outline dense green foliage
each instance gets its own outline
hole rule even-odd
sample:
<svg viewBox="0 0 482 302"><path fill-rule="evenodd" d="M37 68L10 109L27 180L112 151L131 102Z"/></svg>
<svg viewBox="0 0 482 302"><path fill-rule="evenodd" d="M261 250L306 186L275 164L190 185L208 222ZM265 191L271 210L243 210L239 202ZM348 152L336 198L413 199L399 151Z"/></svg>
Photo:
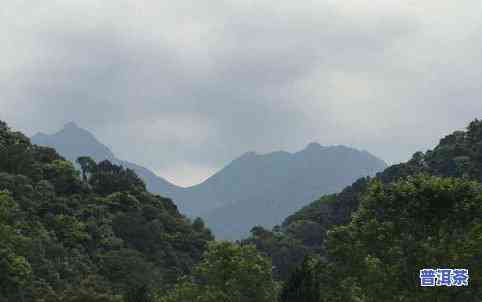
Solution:
<svg viewBox="0 0 482 302"><path fill-rule="evenodd" d="M27 137L20 133L11 131L4 122L0 122L0 301L83 301L120 301L124 295L129 302L142 295L132 293L148 292L154 287L167 287L180 276L186 274L200 258L212 236L200 220L191 222L179 213L172 201L147 192L144 184L133 171L114 165L107 161L96 163L86 157L78 160L83 173L76 171L72 163L63 159L53 149L32 145Z"/></svg>
<svg viewBox="0 0 482 302"><path fill-rule="evenodd" d="M336 227L329 232L326 245L328 262L319 270L323 295L322 301L478 301L482 298L482 187L479 183L451 178L441 178L430 176L417 176L404 179L387 185L377 181L373 182L361 202L360 207L348 225ZM470 287L450 288L420 288L419 270L426 268L468 268L470 273Z"/></svg>
<svg viewBox="0 0 482 302"><path fill-rule="evenodd" d="M319 260L307 256L302 263L290 276L280 295L280 300L286 302L295 302L299 301L308 302L319 302L321 298L321 283L319 279L319 268L320 264Z"/></svg>
<svg viewBox="0 0 482 302"><path fill-rule="evenodd" d="M179 284L164 297L159 298L159 302L250 302L254 301L259 302L275 302L277 299L277 286L272 277L272 270L271 261L259 253L254 246L246 245L243 246L226 242L219 242L211 244L201 263L195 267L192 275L181 280Z"/></svg>
<svg viewBox="0 0 482 302"><path fill-rule="evenodd" d="M303 245L302 241L292 236L288 236L276 228L271 232L259 226L256 226L251 231L251 235L248 239L241 241L241 244L252 244L256 246L258 250L262 251L272 259L274 268L275 277L280 280L286 280L290 274L304 258L308 255L310 251L307 247Z"/></svg>

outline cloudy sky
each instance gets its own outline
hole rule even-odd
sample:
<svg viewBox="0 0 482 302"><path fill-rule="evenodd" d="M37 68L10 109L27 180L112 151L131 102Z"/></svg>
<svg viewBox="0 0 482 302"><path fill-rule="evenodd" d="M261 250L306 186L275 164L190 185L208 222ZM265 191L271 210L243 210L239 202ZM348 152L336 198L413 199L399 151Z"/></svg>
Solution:
<svg viewBox="0 0 482 302"><path fill-rule="evenodd" d="M441 0L410 1L406 0L327 0L315 1L269 0L197 1L175 0L165 1L111 0L11 1L1 4L0 11L0 119L32 136L37 131L54 132L71 120L92 132L121 158L143 164L180 186L197 183L245 151L267 152L277 150L297 151L313 140L325 145L344 144L367 150L390 163L407 160L414 151L430 149L442 135L463 127L471 120L482 115L482 2L478 0L451 1Z"/></svg>

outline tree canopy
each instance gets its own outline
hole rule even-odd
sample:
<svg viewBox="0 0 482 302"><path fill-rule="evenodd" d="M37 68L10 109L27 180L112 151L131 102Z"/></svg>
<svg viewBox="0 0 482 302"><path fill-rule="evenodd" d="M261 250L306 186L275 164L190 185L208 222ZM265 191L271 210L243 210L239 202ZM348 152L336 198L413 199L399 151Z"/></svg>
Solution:
<svg viewBox="0 0 482 302"><path fill-rule="evenodd" d="M193 222L181 215L172 200L146 192L144 184L134 172L106 161L98 163L87 157L78 158L81 174L77 171L73 164L60 156L53 149L32 145L27 137L11 130L1 121L0 126L0 301L80 301L117 301L143 289L149 292L154 288L170 286L181 276L190 272L191 268L199 261L207 245L213 238L210 232L199 219Z"/></svg>
<svg viewBox="0 0 482 302"><path fill-rule="evenodd" d="M277 286L272 277L272 265L270 260L259 253L253 245L240 245L227 242L212 242L202 261L194 269L192 275L184 277L178 285L165 296L160 298L159 302L209 302L213 301L226 302L248 302L252 301L261 302L273 302L277 301Z"/></svg>
<svg viewBox="0 0 482 302"><path fill-rule="evenodd" d="M377 180L371 184L351 222L345 226L339 226L328 232L327 247L327 261L320 271L323 297L322 301L472 301L482 298L482 187L479 183L465 180L420 175L403 179L387 185ZM441 288L435 289L420 287L419 272L425 268L461 268L468 269L470 273L470 287Z"/></svg>

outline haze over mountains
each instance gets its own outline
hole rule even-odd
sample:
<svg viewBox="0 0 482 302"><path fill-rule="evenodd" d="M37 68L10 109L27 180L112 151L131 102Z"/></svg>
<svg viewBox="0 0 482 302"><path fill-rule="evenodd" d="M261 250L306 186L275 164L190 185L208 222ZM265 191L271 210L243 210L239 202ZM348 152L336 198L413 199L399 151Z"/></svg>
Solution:
<svg viewBox="0 0 482 302"><path fill-rule="evenodd" d="M264 154L249 152L234 160L221 170L200 184L185 188L177 186L158 176L148 169L130 162L117 159L112 151L96 139L93 134L73 123L68 123L59 132L49 135L41 133L34 135L31 139L34 144L54 147L66 158L73 161L80 156L90 156L97 161L107 159L114 163L134 170L145 182L149 191L172 198L182 213L192 217L197 216L203 217L218 239L239 239L247 234L254 225L270 227L280 223L288 215L324 194L338 192L358 178L364 176L373 175L386 167L385 162L365 151L361 151L344 146L322 146L316 143L309 144L305 149L295 153L281 151Z"/></svg>

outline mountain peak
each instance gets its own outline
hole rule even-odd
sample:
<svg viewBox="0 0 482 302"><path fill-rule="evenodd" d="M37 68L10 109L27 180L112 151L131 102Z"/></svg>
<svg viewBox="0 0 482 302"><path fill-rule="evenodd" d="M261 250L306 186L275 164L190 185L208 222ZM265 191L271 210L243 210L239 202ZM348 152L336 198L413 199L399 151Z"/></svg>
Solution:
<svg viewBox="0 0 482 302"><path fill-rule="evenodd" d="M63 128L64 129L80 129L80 128L75 122L71 121L67 123L66 123Z"/></svg>
<svg viewBox="0 0 482 302"><path fill-rule="evenodd" d="M63 156L70 160L75 161L76 158L80 156L91 156L94 160L99 161L106 159L113 160L115 157L109 148L97 140L97 139L92 133L85 129L81 128L74 122L67 122L61 130L53 134L36 134L31 139L34 144L54 147Z"/></svg>
<svg viewBox="0 0 482 302"><path fill-rule="evenodd" d="M77 131L82 130L86 131L85 129L81 128L74 122L69 122L65 124L61 131Z"/></svg>
<svg viewBox="0 0 482 302"><path fill-rule="evenodd" d="M61 130L51 134L45 134L40 132L31 137L31 141L35 144L43 146L53 147L64 157L74 162L79 156L90 156L96 161L108 160L115 164L120 165L133 170L146 182L149 190L168 197L179 188L170 183L163 178L159 177L146 168L127 161L116 158L111 150L97 139L94 134L85 129L80 127L74 122L67 122Z"/></svg>
<svg viewBox="0 0 482 302"><path fill-rule="evenodd" d="M323 148L323 146L316 142L312 142L310 143L306 146L305 150L318 150Z"/></svg>

